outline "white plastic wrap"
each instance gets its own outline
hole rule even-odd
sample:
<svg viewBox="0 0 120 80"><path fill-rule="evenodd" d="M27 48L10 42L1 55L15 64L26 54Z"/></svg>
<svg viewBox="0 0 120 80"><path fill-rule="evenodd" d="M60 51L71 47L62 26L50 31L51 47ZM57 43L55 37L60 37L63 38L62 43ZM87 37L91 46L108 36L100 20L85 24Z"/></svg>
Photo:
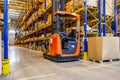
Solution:
<svg viewBox="0 0 120 80"><path fill-rule="evenodd" d="M97 1L99 0L87 0L87 4L88 6L92 6L97 7L98 5Z"/></svg>
<svg viewBox="0 0 120 80"><path fill-rule="evenodd" d="M111 16L113 16L114 12L114 0L106 0L106 15ZM98 0L87 0L87 5L93 7L98 7ZM103 2L102 5L102 12L103 10L104 6L103 8Z"/></svg>

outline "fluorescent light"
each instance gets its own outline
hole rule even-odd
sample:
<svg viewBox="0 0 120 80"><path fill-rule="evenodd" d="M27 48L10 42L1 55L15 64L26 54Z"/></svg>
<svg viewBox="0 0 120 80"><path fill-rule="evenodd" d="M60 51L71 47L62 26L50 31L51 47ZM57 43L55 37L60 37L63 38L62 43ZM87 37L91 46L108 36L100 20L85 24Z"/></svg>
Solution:
<svg viewBox="0 0 120 80"><path fill-rule="evenodd" d="M9 33L13 33L14 35L15 31L16 30L9 30Z"/></svg>

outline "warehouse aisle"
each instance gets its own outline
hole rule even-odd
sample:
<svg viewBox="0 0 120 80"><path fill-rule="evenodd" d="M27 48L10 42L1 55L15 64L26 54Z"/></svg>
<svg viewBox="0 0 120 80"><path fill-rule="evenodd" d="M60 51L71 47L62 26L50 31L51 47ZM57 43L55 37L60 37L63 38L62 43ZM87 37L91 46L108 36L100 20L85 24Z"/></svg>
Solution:
<svg viewBox="0 0 120 80"><path fill-rule="evenodd" d="M11 74L7 76L2 76L0 80L119 80L120 78L120 62L116 62L112 64L99 64L87 61L79 61L64 63L57 63L47 60L42 57L42 52L32 50L18 47L11 47L10 46L9 55L11 59Z"/></svg>

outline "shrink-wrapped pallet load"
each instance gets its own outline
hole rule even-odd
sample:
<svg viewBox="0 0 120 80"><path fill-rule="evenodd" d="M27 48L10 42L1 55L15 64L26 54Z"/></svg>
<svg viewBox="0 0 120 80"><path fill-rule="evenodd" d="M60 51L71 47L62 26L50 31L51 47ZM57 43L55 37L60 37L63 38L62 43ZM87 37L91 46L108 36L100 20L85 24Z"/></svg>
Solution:
<svg viewBox="0 0 120 80"><path fill-rule="evenodd" d="M77 10L80 9L81 6L84 7L84 0L71 0L71 1L69 1L68 3L66 3L66 11L73 12L73 10ZM106 0L106 13L108 16L113 16L113 13L114 13L114 0ZM98 0L87 0L87 5L89 9L89 7L92 8L92 7L98 7ZM103 3L102 3L102 8L103 8ZM103 1L102 1L103 2ZM74 8L74 9L73 9Z"/></svg>

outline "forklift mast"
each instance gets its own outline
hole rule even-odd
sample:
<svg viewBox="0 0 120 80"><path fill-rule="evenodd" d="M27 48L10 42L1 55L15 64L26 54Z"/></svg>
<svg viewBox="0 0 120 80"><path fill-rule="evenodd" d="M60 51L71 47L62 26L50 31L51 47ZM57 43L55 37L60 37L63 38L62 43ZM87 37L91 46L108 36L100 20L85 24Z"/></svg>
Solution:
<svg viewBox="0 0 120 80"><path fill-rule="evenodd" d="M57 11L65 11L65 7L64 9L65 5L65 0L52 0L53 4L52 2L53 6L53 33L65 32L63 31L65 31L64 22L65 22L64 18L59 18L58 16L54 16L54 13Z"/></svg>

